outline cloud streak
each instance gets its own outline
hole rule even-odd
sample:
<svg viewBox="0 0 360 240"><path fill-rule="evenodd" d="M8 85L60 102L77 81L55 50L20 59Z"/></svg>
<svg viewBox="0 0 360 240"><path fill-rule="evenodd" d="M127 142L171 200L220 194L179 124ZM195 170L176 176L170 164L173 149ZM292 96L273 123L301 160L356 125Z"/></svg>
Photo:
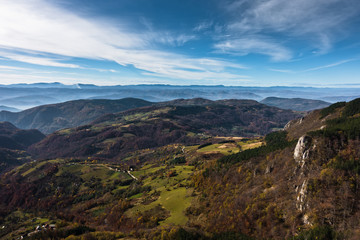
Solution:
<svg viewBox="0 0 360 240"><path fill-rule="evenodd" d="M351 62L360 60L358 59L352 58L354 59L348 59L325 65L315 67L306 69L305 70L297 71L292 70L288 69L279 69L269 68L268 70L275 72L286 73L292 73L290 74L297 73L303 73L315 71L336 67L340 65L342 65Z"/></svg>
<svg viewBox="0 0 360 240"><path fill-rule="evenodd" d="M286 61L292 59L292 52L286 48L275 42L268 40L259 38L254 36L250 37L224 41L214 45L215 49L219 50L224 53L239 55L246 55L251 53L255 53L270 56L273 61Z"/></svg>
<svg viewBox="0 0 360 240"><path fill-rule="evenodd" d="M347 63L358 60L356 59L349 59L341 61L334 63L330 64L316 67L307 69L302 72L307 72L320 70L322 69L331 68Z"/></svg>
<svg viewBox="0 0 360 240"><path fill-rule="evenodd" d="M116 27L112 23L91 19L84 18L47 1L41 0L0 0L0 47L3 51L1 56L12 60L45 66L75 68L83 68L79 65L67 63L61 59L72 58L78 58L113 61L123 66L131 65L149 74L159 75L163 77L181 79L190 79L190 73L195 71L199 72L193 75L193 79L206 80L208 76L221 77L220 72L228 68L245 69L242 65L216 59L200 59L157 49L153 44L160 43L174 45L182 45L196 37L189 35L182 34L175 36L168 34L152 32L138 33L124 27ZM232 78L237 74L233 74L228 76Z"/></svg>
<svg viewBox="0 0 360 240"><path fill-rule="evenodd" d="M335 41L341 36L345 36L348 29L344 28L350 20L359 15L360 9L360 3L355 0L277 0L236 0L227 5L227 10L232 16L232 20L227 26L228 33L231 34L233 41L239 38L249 38L252 36L261 36L266 39L270 43L279 38L287 39L286 44L291 45L291 40L301 41L305 41L317 50L313 53L324 54L330 51ZM254 44L258 43L258 47L251 47L253 53L264 54L273 57L269 52L271 52L271 47L264 49L264 42L254 42ZM276 47L273 55L279 51ZM257 49L263 49L261 52ZM284 58L280 60L288 60Z"/></svg>

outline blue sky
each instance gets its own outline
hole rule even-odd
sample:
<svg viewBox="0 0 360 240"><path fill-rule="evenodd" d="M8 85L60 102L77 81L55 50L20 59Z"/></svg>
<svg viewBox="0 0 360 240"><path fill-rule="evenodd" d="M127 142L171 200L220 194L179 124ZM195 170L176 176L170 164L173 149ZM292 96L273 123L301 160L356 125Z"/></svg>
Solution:
<svg viewBox="0 0 360 240"><path fill-rule="evenodd" d="M0 84L44 82L61 82L65 84L86 83L102 85L154 84L199 85L268 86L279 86L349 87L360 86L360 2L356 0L199 0L102 0L0 0Z"/></svg>

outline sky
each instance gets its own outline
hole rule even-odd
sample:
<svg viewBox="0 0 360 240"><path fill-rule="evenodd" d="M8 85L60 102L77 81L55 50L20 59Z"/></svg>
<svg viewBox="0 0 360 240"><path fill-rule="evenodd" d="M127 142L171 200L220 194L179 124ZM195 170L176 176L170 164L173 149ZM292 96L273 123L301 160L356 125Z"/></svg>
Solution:
<svg viewBox="0 0 360 240"><path fill-rule="evenodd" d="M360 87L360 1L354 0L180 0L0 0L0 84L47 82L60 82L66 84L83 83L101 85L122 85L145 84L253 86Z"/></svg>

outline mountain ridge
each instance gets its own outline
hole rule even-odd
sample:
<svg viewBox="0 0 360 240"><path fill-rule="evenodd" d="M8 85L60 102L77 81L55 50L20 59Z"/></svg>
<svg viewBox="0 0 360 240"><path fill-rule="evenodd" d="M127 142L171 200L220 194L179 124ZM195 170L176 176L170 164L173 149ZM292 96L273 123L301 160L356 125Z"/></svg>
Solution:
<svg viewBox="0 0 360 240"><path fill-rule="evenodd" d="M28 130L23 130L19 129L12 124L8 122L0 122L0 174L6 170L30 160L30 157L26 150L29 146L45 138L45 136L39 131L34 129Z"/></svg>
<svg viewBox="0 0 360 240"><path fill-rule="evenodd" d="M125 156L127 152L146 148L157 147L173 143L195 144L201 142L206 135L214 136L218 135L223 136L231 135L240 136L248 136L261 135L269 132L274 128L281 128L290 120L300 115L289 110L284 110L267 106L252 100L238 100L212 101L200 99L193 100L177 100L175 105L171 102L160 105L146 106L141 108L131 109L115 114L107 114L95 120L90 124L70 129L61 130L50 135L43 141L31 147L29 151L35 155L44 158L57 156L66 157L73 155L79 157L86 157L91 155L100 157L113 158ZM67 149L59 153L58 149ZM192 105L198 101L199 105Z"/></svg>
<svg viewBox="0 0 360 240"><path fill-rule="evenodd" d="M5 111L0 111L0 121L10 121L20 128L29 129L35 128L47 134L60 129L69 127L73 127L88 123L103 114L117 112L131 108L134 108L153 104L144 100L132 98L124 98L126 99L114 100L77 100L56 104L45 105L29 109L16 113Z"/></svg>
<svg viewBox="0 0 360 240"><path fill-rule="evenodd" d="M260 101L262 103L270 106L274 106L283 109L291 109L297 111L310 111L327 107L332 104L331 103L319 100L308 99L300 98L286 98L272 97L268 97Z"/></svg>

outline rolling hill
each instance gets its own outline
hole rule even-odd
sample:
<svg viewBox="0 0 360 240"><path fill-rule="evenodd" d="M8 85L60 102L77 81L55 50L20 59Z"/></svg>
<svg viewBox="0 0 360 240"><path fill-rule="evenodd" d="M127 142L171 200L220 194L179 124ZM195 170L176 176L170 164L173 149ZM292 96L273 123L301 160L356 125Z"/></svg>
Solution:
<svg viewBox="0 0 360 240"><path fill-rule="evenodd" d="M277 125L271 121L285 122L278 117L290 116L293 112L269 107L253 101L241 101L231 100L208 103L196 98L197 105L179 105L151 106L104 116L85 126L61 130L49 136L41 142L30 147L39 153L49 150L49 155L38 156L45 159L19 166L0 177L0 220L4 227L0 234L3 239L25 236L31 239L82 239L117 239L121 238L146 239L201 239L206 240L227 239L358 239L360 235L359 229L360 203L360 143L360 98L350 102L340 102L323 109L314 111L301 118L291 120L284 129L261 136L256 131L267 133ZM57 228L44 231L35 231L36 225L51 225ZM73 145L80 149L84 146L94 146L95 152L78 151ZM138 147L125 147L125 142ZM55 148L61 149L65 154L57 153ZM261 116L261 122L252 122Z"/></svg>
<svg viewBox="0 0 360 240"><path fill-rule="evenodd" d="M40 141L46 137L42 133L37 130L21 130L17 128L9 122L0 122L0 173L9 168L18 165L25 163L23 162L29 160L29 154L25 151L30 145Z"/></svg>
<svg viewBox="0 0 360 240"><path fill-rule="evenodd" d="M90 156L109 159L115 159L126 156L127 152L148 148L152 148L174 143L193 144L199 143L210 136L257 136L265 134L277 128L281 128L290 120L300 116L292 111L267 106L251 100L220 100L214 102L202 99L195 99L191 100L178 100L174 103L164 103L160 106L145 107L114 114L105 115L97 119L90 124L68 129L61 130L50 135L45 139L29 149L32 154L40 158L63 157L86 157ZM200 105L192 105L197 103Z"/></svg>
<svg viewBox="0 0 360 240"><path fill-rule="evenodd" d="M37 129L46 134L48 134L60 129L65 128L74 127L89 123L104 114L120 112L128 109L151 105L153 103L142 100L130 98L124 98L126 99L114 100L78 100L55 104L45 105L29 109L16 113L5 111L0 112L0 121L8 121L12 123L16 126L23 129Z"/></svg>

